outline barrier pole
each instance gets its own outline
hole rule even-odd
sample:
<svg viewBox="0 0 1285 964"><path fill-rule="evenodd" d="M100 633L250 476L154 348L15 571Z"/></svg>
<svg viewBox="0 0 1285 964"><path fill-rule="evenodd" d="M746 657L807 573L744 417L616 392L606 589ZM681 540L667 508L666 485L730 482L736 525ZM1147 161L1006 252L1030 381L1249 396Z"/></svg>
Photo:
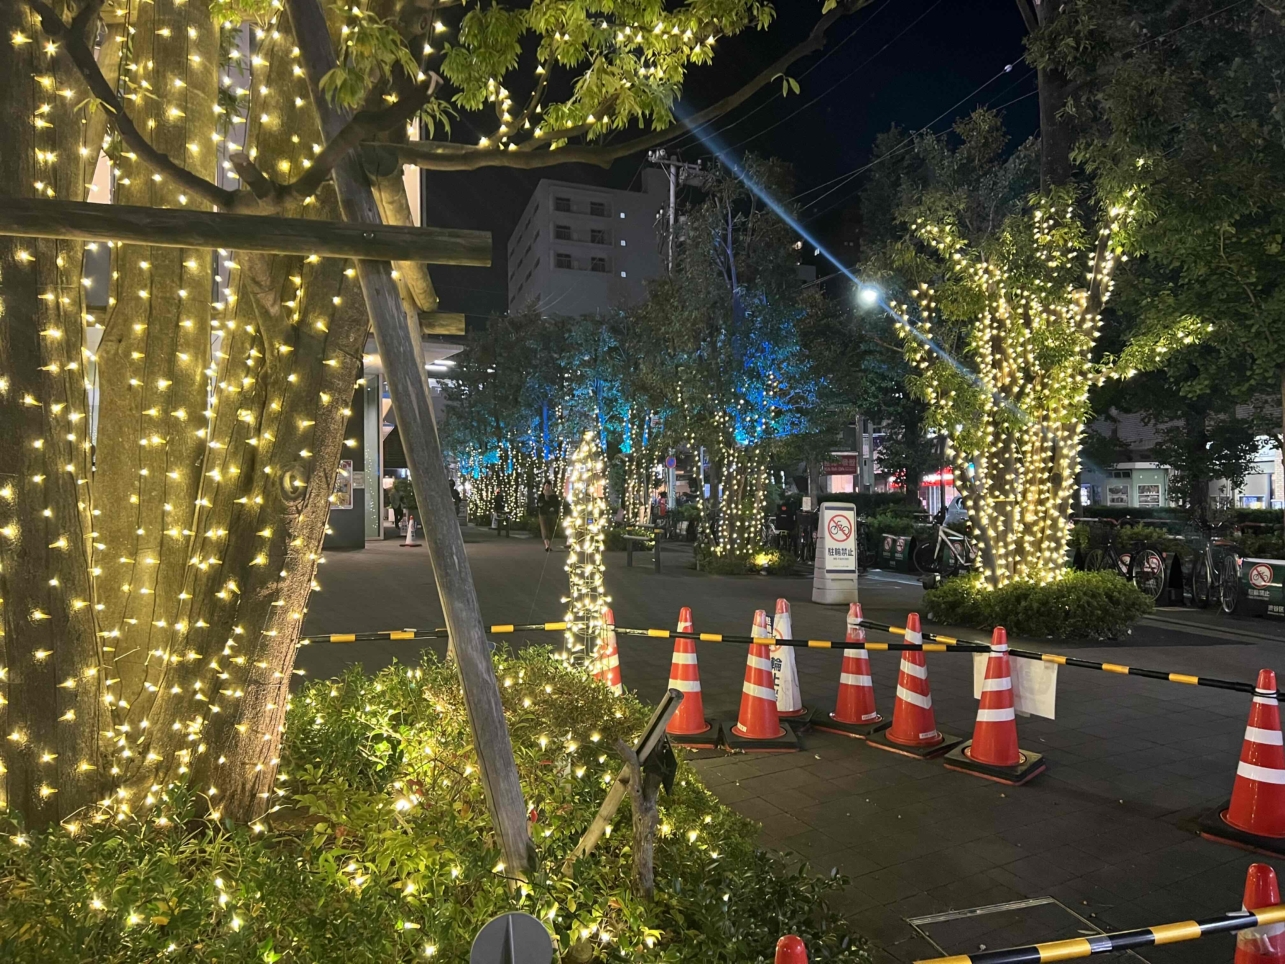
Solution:
<svg viewBox="0 0 1285 964"><path fill-rule="evenodd" d="M1190 920L1096 936L1043 943L999 950L917 960L914 964L1035 964L1039 962L1071 960L1137 948L1196 940L1208 934L1229 933L1285 922L1285 905L1276 905L1251 912L1239 911L1200 921Z"/></svg>

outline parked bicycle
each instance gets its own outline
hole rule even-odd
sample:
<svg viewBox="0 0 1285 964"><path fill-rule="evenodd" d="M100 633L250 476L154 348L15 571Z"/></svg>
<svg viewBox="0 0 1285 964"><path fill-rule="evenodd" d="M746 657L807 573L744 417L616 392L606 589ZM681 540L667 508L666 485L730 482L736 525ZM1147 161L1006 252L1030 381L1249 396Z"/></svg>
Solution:
<svg viewBox="0 0 1285 964"><path fill-rule="evenodd" d="M936 541L924 541L916 547L913 559L915 565L922 573L937 572L945 578L973 569L978 553L977 545L965 534L951 529L944 525L936 526Z"/></svg>
<svg viewBox="0 0 1285 964"><path fill-rule="evenodd" d="M1105 548L1092 549L1086 557L1084 567L1088 571L1113 571L1134 584L1142 592L1155 600L1162 594L1165 582L1163 557L1159 553L1140 544L1135 544L1130 551L1122 553L1117 550L1114 538L1110 538Z"/></svg>
<svg viewBox="0 0 1285 964"><path fill-rule="evenodd" d="M1211 532L1205 539L1204 547L1192 562L1192 600L1197 607L1206 608L1212 603L1216 603L1227 613L1234 613L1239 592L1239 568L1234 544L1229 540L1216 536Z"/></svg>

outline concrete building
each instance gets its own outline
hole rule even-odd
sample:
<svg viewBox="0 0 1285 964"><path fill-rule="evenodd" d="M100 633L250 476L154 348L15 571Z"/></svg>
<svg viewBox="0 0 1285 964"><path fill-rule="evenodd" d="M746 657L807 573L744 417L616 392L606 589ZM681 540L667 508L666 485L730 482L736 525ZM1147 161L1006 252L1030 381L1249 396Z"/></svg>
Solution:
<svg viewBox="0 0 1285 964"><path fill-rule="evenodd" d="M1111 465L1095 465L1087 461L1082 464L1080 476L1080 502L1082 506L1099 505L1124 508L1160 508L1174 505L1170 493L1171 467L1155 460L1152 451L1163 425L1148 423L1139 415L1112 412L1110 416L1097 419L1090 428L1105 437L1117 439L1126 455ZM1276 509L1285 506L1285 476L1280 451L1271 439L1263 437L1253 466L1240 488L1233 488L1226 479L1211 481L1209 488L1210 503L1223 507ZM1251 412L1247 406L1239 406L1237 416L1246 417Z"/></svg>
<svg viewBox="0 0 1285 964"><path fill-rule="evenodd" d="M619 190L545 179L541 179L507 245L509 312L517 312L533 306L540 314L579 315L640 303L646 297L645 281L659 275L663 267L657 244L656 218L663 217L668 203L668 179L662 171L650 168L642 170L642 191Z"/></svg>

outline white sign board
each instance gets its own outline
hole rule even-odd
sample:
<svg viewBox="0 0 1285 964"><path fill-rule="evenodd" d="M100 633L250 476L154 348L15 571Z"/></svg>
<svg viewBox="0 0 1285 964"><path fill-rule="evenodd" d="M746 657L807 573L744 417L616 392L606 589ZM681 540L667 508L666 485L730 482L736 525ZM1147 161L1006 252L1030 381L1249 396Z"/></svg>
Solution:
<svg viewBox="0 0 1285 964"><path fill-rule="evenodd" d="M1009 657L1015 711L1020 715L1055 719L1058 664L1025 658ZM974 698L980 700L989 654L975 652L973 666Z"/></svg>
<svg viewBox="0 0 1285 964"><path fill-rule="evenodd" d="M827 573L839 572L852 573L857 572L856 528L855 507L851 505L831 503L825 503L820 506L819 531L824 552L824 568Z"/></svg>

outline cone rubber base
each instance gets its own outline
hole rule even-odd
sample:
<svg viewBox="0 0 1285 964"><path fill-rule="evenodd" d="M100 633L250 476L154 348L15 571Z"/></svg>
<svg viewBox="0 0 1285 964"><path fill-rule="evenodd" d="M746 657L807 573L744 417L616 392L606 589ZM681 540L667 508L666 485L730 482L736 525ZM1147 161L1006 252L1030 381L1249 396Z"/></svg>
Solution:
<svg viewBox="0 0 1285 964"><path fill-rule="evenodd" d="M889 740L887 734L892 722L887 722L867 737L867 743L873 747L917 759L931 759L946 753L963 742L964 738L939 729L942 741L934 745L917 747L898 744Z"/></svg>
<svg viewBox="0 0 1285 964"><path fill-rule="evenodd" d="M1202 815L1197 821L1197 827L1200 835L1206 839L1251 851L1278 857L1285 857L1285 837L1279 838L1264 837L1240 830L1227 823L1222 817L1229 807L1228 802Z"/></svg>
<svg viewBox="0 0 1285 964"><path fill-rule="evenodd" d="M783 734L777 737L766 739L751 739L734 733L735 721L724 721L720 726L720 741L730 750L739 750L747 752L792 752L800 749L797 736L789 724L782 722L781 727Z"/></svg>
<svg viewBox="0 0 1285 964"><path fill-rule="evenodd" d="M882 717L866 723L848 723L837 721L830 714L814 717L813 728L820 731L830 732L859 739L867 739L871 733L889 725L889 721Z"/></svg>
<svg viewBox="0 0 1285 964"><path fill-rule="evenodd" d="M705 730L690 734L676 734L665 731L670 743L691 748L704 749L715 748L718 744L720 735L718 723L710 723Z"/></svg>
<svg viewBox="0 0 1285 964"><path fill-rule="evenodd" d="M1015 766L1009 767L986 764L971 758L966 752L971 746L973 741L969 740L947 752L943 762L946 768L1011 786L1019 786L1027 782L1047 769L1043 755L1024 750L1019 750L1021 761Z"/></svg>
<svg viewBox="0 0 1285 964"><path fill-rule="evenodd" d="M810 728L814 725L814 720L815 710L812 708L804 707L795 715L788 715L778 711L778 717L784 723L788 723L794 728L796 732L803 732Z"/></svg>

